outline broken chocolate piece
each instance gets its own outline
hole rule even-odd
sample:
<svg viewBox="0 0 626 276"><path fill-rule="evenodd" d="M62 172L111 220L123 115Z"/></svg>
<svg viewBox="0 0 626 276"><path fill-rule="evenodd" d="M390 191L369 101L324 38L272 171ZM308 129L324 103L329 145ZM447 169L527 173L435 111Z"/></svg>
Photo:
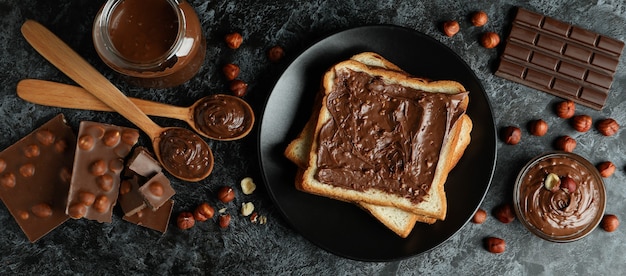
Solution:
<svg viewBox="0 0 626 276"><path fill-rule="evenodd" d="M130 152L132 147L137 143L139 135L138 130L129 128L93 122L83 121L80 125L73 170L66 211L69 216L76 219L83 217L100 222L112 222L112 210L117 201L120 184L120 174L124 167L124 159ZM94 197L94 201L84 201L85 196Z"/></svg>
<svg viewBox="0 0 626 276"><path fill-rule="evenodd" d="M169 221L174 204L174 200L169 200L164 204L160 208L156 210L152 210L149 208L145 208L131 216L124 216L123 219L129 222L145 227L165 233L168 227Z"/></svg>
<svg viewBox="0 0 626 276"><path fill-rule="evenodd" d="M66 123L63 115L59 114L55 117L34 131L0 153L0 197L27 237L31 242L35 242L68 219L65 213L67 193L68 193L76 143L76 137L72 130Z"/></svg>

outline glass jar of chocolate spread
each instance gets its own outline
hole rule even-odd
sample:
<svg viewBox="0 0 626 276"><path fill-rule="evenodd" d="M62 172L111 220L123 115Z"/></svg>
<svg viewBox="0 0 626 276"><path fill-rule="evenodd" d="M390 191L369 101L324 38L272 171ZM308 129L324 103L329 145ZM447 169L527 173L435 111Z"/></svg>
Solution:
<svg viewBox="0 0 626 276"><path fill-rule="evenodd" d="M204 60L206 49L206 44L198 17L193 8L185 0L108 0L97 14L93 27L93 39L96 51L103 61L111 68L124 76L132 84L144 87L159 88L174 87L187 81L197 74Z"/></svg>
<svg viewBox="0 0 626 276"><path fill-rule="evenodd" d="M533 158L521 171L517 178L514 189L514 209L522 224L534 234L546 240L554 242L570 242L583 238L596 228L604 215L606 200L604 183L595 166L581 156L566 152L551 152Z"/></svg>

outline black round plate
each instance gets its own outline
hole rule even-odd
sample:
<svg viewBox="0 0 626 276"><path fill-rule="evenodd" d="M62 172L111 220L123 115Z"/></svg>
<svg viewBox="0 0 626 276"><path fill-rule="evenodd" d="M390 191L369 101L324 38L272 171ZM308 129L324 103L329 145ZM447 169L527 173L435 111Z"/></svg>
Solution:
<svg viewBox="0 0 626 276"><path fill-rule="evenodd" d="M267 101L262 117L259 135L259 157L265 183L273 200L288 222L304 237L325 250L344 257L365 261L391 261L416 255L429 250L443 243L466 224L480 205L488 189L494 171L496 155L496 133L490 105L481 83L467 64L449 48L434 39L414 30L391 25L377 25L354 28L334 34L316 43L294 60L279 79ZM401 238L355 205L301 192L293 186L297 167L283 156L283 152L288 143L296 137L312 113L312 102L320 86L323 74L335 63L348 59L353 55L365 51L376 52L411 74L436 80L445 79L459 81L469 92L470 102L467 113L473 121L472 140L461 160L449 175L445 188L448 202L447 218L432 225L417 223L411 234L406 238Z"/></svg>

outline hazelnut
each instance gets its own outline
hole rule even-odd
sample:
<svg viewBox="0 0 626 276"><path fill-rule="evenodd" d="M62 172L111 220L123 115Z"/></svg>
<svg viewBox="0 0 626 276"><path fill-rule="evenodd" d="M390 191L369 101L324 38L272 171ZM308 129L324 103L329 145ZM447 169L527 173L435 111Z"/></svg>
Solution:
<svg viewBox="0 0 626 276"><path fill-rule="evenodd" d="M32 164L28 163L23 165L19 168L19 171L22 176L26 178L33 176L35 173L35 166Z"/></svg>
<svg viewBox="0 0 626 276"><path fill-rule="evenodd" d="M604 119L598 122L597 127L598 130L602 135L607 136L611 136L617 133L619 129L619 125L616 120L615 120L611 118L607 118L609 119Z"/></svg>
<svg viewBox="0 0 626 276"><path fill-rule="evenodd" d="M40 155L40 148L36 145L28 145L24 150L24 155L29 158L36 157Z"/></svg>
<svg viewBox="0 0 626 276"><path fill-rule="evenodd" d="M0 173L4 172L5 168L6 170L7 164L5 160L0 158Z"/></svg>
<svg viewBox="0 0 626 276"><path fill-rule="evenodd" d="M577 143L576 142L572 137L566 135L558 138L557 139L555 143L555 147L559 150L561 150L567 152L573 152L573 151L576 147Z"/></svg>
<svg viewBox="0 0 626 276"><path fill-rule="evenodd" d="M459 31L460 27L458 22L453 20L450 20L443 23L443 32L444 32L446 36L451 37L455 35Z"/></svg>
<svg viewBox="0 0 626 276"><path fill-rule="evenodd" d="M239 76L240 70L239 66L231 63L227 63L222 69L222 71L227 80L231 81L235 79Z"/></svg>
<svg viewBox="0 0 626 276"><path fill-rule="evenodd" d="M242 97L246 95L248 86L244 81L235 79L237 80L230 81L230 85L229 87L230 89L233 94L234 95L238 97Z"/></svg>
<svg viewBox="0 0 626 276"><path fill-rule="evenodd" d="M105 174L108 169L107 170L107 165L105 161L103 160L98 160L94 162L93 162L90 167L90 171L93 175L97 176L101 176Z"/></svg>
<svg viewBox="0 0 626 276"><path fill-rule="evenodd" d="M103 144L108 147L113 147L117 145L120 142L121 138L121 133L117 130L109 130L107 131L106 131L102 139Z"/></svg>
<svg viewBox="0 0 626 276"><path fill-rule="evenodd" d="M0 177L0 184L5 187L8 188L14 188L16 184L16 178L14 174L9 172L5 174Z"/></svg>
<svg viewBox="0 0 626 276"><path fill-rule="evenodd" d="M531 134L537 136L542 136L546 134L548 129L548 125L544 120L540 119L536 120L534 120L530 122L528 127Z"/></svg>
<svg viewBox="0 0 626 276"><path fill-rule="evenodd" d="M94 137L90 135L82 135L78 140L78 147L82 150L88 151L92 149L95 144Z"/></svg>
<svg viewBox="0 0 626 276"><path fill-rule="evenodd" d="M616 168L616 166L610 161L604 161L606 162L602 162L597 165L597 168L601 176L605 178L610 177L615 172Z"/></svg>
<svg viewBox="0 0 626 276"><path fill-rule="evenodd" d="M94 202L93 205L94 210L100 213L104 213L108 211L111 206L110 201L108 197L104 195L101 195L97 197Z"/></svg>
<svg viewBox="0 0 626 276"><path fill-rule="evenodd" d="M240 183L243 193L247 195L252 194L256 188L256 185L251 177L244 177L246 178L242 179Z"/></svg>
<svg viewBox="0 0 626 276"><path fill-rule="evenodd" d="M471 17L471 22L473 26L479 27L483 26L487 23L488 19L488 18L487 14L483 11L476 11L478 12L474 12Z"/></svg>
<svg viewBox="0 0 626 276"><path fill-rule="evenodd" d="M619 225L619 220L617 216L612 214L605 214L601 222L601 225L602 229L608 232L611 232L616 231Z"/></svg>
<svg viewBox="0 0 626 276"><path fill-rule="evenodd" d="M52 209L50 205L46 203L42 203L32 206L31 211L34 215L40 218L46 218L51 216L52 214Z"/></svg>
<svg viewBox="0 0 626 276"><path fill-rule="evenodd" d="M133 129L126 129L122 131L121 138L124 144L133 146L134 145L138 142L139 137L139 133L137 130Z"/></svg>
<svg viewBox="0 0 626 276"><path fill-rule="evenodd" d="M235 194L234 190L231 187L227 186L223 186L218 192L218 198L221 202L226 203L230 202L235 199Z"/></svg>
<svg viewBox="0 0 626 276"><path fill-rule="evenodd" d="M219 217L219 220L218 220L220 228L226 228L229 226L231 218L231 215L227 213L223 214L222 213Z"/></svg>
<svg viewBox="0 0 626 276"><path fill-rule="evenodd" d="M95 201L96 196L92 193L84 191L83 192L79 192L78 197L78 201L82 204L86 206L88 206L92 205Z"/></svg>
<svg viewBox="0 0 626 276"><path fill-rule="evenodd" d="M502 253L506 250L506 242L502 239L494 237L489 237L484 240L486 249L490 252L493 253L497 254Z"/></svg>
<svg viewBox="0 0 626 276"><path fill-rule="evenodd" d="M475 213L472 219L472 222L476 224L482 224L487 218L487 214L485 210L483 209L478 209Z"/></svg>
<svg viewBox="0 0 626 276"><path fill-rule="evenodd" d="M25 211L19 211L17 216L22 220L25 220L29 219L30 215L29 212Z"/></svg>
<svg viewBox="0 0 626 276"><path fill-rule="evenodd" d="M551 173L547 174L544 180L544 187L548 190L554 192L559 190L561 185L561 180L558 175L557 175L554 173Z"/></svg>
<svg viewBox="0 0 626 276"><path fill-rule="evenodd" d="M156 197L161 197L164 193L164 191L163 184L157 181L150 183L149 189L150 193Z"/></svg>
<svg viewBox="0 0 626 276"><path fill-rule="evenodd" d="M236 49L239 48L243 41L243 38L241 34L236 32L228 34L225 36L225 40L228 47L232 49Z"/></svg>
<svg viewBox="0 0 626 276"><path fill-rule="evenodd" d="M568 193L572 193L577 190L577 186L576 182L570 177L566 176L562 178L561 179L561 186L560 184L561 189Z"/></svg>
<svg viewBox="0 0 626 276"><path fill-rule="evenodd" d="M49 146L53 144L55 140L55 136L51 131L47 130L41 130L36 133L36 137L39 142L45 146Z"/></svg>
<svg viewBox="0 0 626 276"><path fill-rule="evenodd" d="M254 210L255 207L253 203L252 202L248 202L246 203L242 203L241 212L241 213L243 216L247 216L251 215Z"/></svg>
<svg viewBox="0 0 626 276"><path fill-rule="evenodd" d="M67 211L68 216L74 219L79 219L85 216L86 212L87 212L87 208L84 204L80 203L75 203L71 205L70 205Z"/></svg>
<svg viewBox="0 0 626 276"><path fill-rule="evenodd" d="M503 129L502 134L502 138L505 143L511 145L515 145L520 142L521 136L521 131L518 127L512 126L508 126Z"/></svg>
<svg viewBox="0 0 626 276"><path fill-rule="evenodd" d="M193 214L189 212L181 212L178 216L176 222L177 220L177 225L179 229L184 230L192 228L195 224L195 220Z"/></svg>
<svg viewBox="0 0 626 276"><path fill-rule="evenodd" d="M482 46L489 49L494 48L500 43L500 38L498 34L494 32L487 32L482 35L481 40L480 42Z"/></svg>
<svg viewBox="0 0 626 276"><path fill-rule="evenodd" d="M257 223L258 222L258 218L259 216L257 212L253 212L250 216L250 222L255 223Z"/></svg>
<svg viewBox="0 0 626 276"><path fill-rule="evenodd" d="M104 175L99 176L96 178L96 182L99 188L106 192L110 191L113 187L113 178L111 175L107 174L102 174Z"/></svg>
<svg viewBox="0 0 626 276"><path fill-rule="evenodd" d="M130 192L131 190L131 180L122 180L121 185L120 183L120 188L119 193L120 195L124 195Z"/></svg>
<svg viewBox="0 0 626 276"><path fill-rule="evenodd" d="M282 47L278 46L273 46L275 47L270 48L268 52L268 59L272 62L276 62L280 61L283 57L284 55L284 51Z"/></svg>
<svg viewBox="0 0 626 276"><path fill-rule="evenodd" d="M213 218L215 212L213 207L208 204L208 203L205 202L197 206L193 214L195 220L200 221L205 221L209 219Z"/></svg>
<svg viewBox="0 0 626 276"><path fill-rule="evenodd" d="M54 150L58 153L64 153L67 148L67 142L64 140L59 140L54 143Z"/></svg>
<svg viewBox="0 0 626 276"><path fill-rule="evenodd" d="M591 129L592 125L592 118L588 115L577 115L571 118L571 124L574 129L579 132L586 132Z"/></svg>
<svg viewBox="0 0 626 276"><path fill-rule="evenodd" d="M571 100L566 100L568 101L563 101L557 104L555 109L556 113L557 116L564 119L568 119L574 116L576 108L575 103Z"/></svg>
<svg viewBox="0 0 626 276"><path fill-rule="evenodd" d="M494 213L494 215L498 221L499 221L506 224L511 222L515 219L515 215L513 209L512 204L508 203L505 203L495 208Z"/></svg>

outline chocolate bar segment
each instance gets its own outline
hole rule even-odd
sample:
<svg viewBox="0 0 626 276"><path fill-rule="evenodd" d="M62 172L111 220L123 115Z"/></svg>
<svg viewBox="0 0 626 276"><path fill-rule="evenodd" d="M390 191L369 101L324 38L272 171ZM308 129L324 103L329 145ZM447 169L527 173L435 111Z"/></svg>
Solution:
<svg viewBox="0 0 626 276"><path fill-rule="evenodd" d="M144 184L139 188L139 192L143 197L148 206L155 210L159 208L176 193L171 186L169 179L161 172L159 172L151 178Z"/></svg>
<svg viewBox="0 0 626 276"><path fill-rule="evenodd" d="M72 130L65 122L64 115L60 114L55 117L34 131L0 153L0 197L27 237L31 242L35 242L68 219L65 213L65 207L73 163L76 137Z"/></svg>
<svg viewBox="0 0 626 276"><path fill-rule="evenodd" d="M117 201L120 184L120 174L124 167L124 159L130 152L133 146L137 143L139 135L138 130L129 128L93 122L83 121L80 125L76 148L76 152L66 212L71 217L77 219L82 217L100 222L112 222L112 210Z"/></svg>
<svg viewBox="0 0 626 276"><path fill-rule="evenodd" d="M159 208L157 210L153 210L149 208L145 208L130 216L126 215L122 218L129 222L158 231L164 233L167 231L168 226L170 218L174 204L174 200L169 200Z"/></svg>
<svg viewBox="0 0 626 276"><path fill-rule="evenodd" d="M561 97L572 100L583 105L599 110L603 108L607 99L624 45L622 41L616 40L522 8L518 8L505 48L501 56L500 63L495 75Z"/></svg>

